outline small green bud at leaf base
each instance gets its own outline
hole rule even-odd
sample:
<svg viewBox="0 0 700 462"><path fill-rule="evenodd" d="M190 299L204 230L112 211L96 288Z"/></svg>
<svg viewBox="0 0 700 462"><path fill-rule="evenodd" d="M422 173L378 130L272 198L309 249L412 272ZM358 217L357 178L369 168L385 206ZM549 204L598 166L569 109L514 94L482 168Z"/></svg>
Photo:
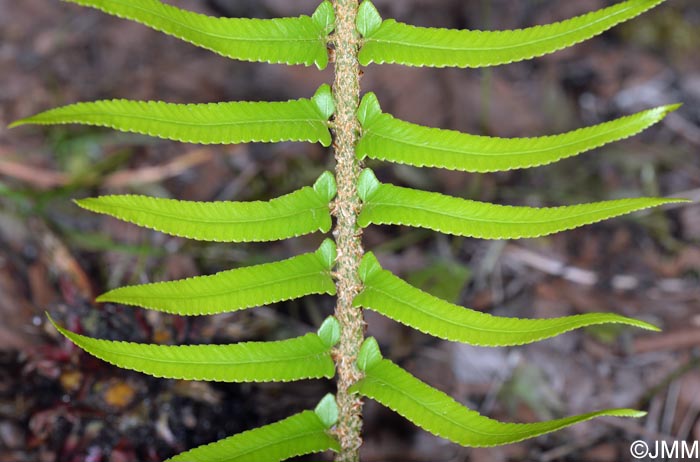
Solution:
<svg viewBox="0 0 700 462"><path fill-rule="evenodd" d="M325 33L325 34L329 34L333 31L335 24L335 13L332 5L330 1L326 0L320 4L312 15L312 18L315 23L322 27Z"/></svg>
<svg viewBox="0 0 700 462"><path fill-rule="evenodd" d="M319 403L314 410L317 415L323 424L329 429L338 422L338 409L335 397L331 394L327 394Z"/></svg>
<svg viewBox="0 0 700 462"><path fill-rule="evenodd" d="M315 253L320 260L328 270L332 269L335 263L337 256L337 250L335 242L330 239L325 239L319 248Z"/></svg>
<svg viewBox="0 0 700 462"><path fill-rule="evenodd" d="M379 345L374 337L368 337L362 345L358 354L357 363L359 370L365 371L381 361L383 357L380 351Z"/></svg>
<svg viewBox="0 0 700 462"><path fill-rule="evenodd" d="M335 178L332 173L326 171L316 181L313 186L314 189L324 201L330 202L336 196L337 192L337 188Z"/></svg>
<svg viewBox="0 0 700 462"><path fill-rule="evenodd" d="M325 119L329 119L333 115L335 111L335 104L334 99L332 95L331 87L327 84L322 84L318 89L312 98L319 112Z"/></svg>
<svg viewBox="0 0 700 462"><path fill-rule="evenodd" d="M362 201L367 201L374 192L379 188L380 184L373 171L369 169L365 169L360 175L358 183L358 193Z"/></svg>
<svg viewBox="0 0 700 462"><path fill-rule="evenodd" d="M367 252L363 257L359 268L359 272L360 278L362 282L367 282L367 281L371 275L381 270L382 269L376 257L373 252Z"/></svg>
<svg viewBox="0 0 700 462"><path fill-rule="evenodd" d="M318 335L324 343L329 347L333 347L339 342L341 333L341 329L340 325L338 321L334 316L330 316L323 322L318 331Z"/></svg>
<svg viewBox="0 0 700 462"><path fill-rule="evenodd" d="M363 37L368 37L370 36L379 29L383 21L376 7L370 1L366 0L360 5L358 12L356 24L358 30Z"/></svg>
<svg viewBox="0 0 700 462"><path fill-rule="evenodd" d="M363 128L367 128L375 118L382 113L380 104L375 93L369 91L362 99L359 107L357 116Z"/></svg>

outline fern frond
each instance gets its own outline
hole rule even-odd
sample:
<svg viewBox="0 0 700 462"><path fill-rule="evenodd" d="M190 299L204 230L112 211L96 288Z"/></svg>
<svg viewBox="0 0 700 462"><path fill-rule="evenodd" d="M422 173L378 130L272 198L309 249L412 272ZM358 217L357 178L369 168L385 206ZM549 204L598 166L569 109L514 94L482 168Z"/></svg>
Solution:
<svg viewBox="0 0 700 462"><path fill-rule="evenodd" d="M208 202L186 201L131 195L117 195L75 200L79 206L93 212L100 213L171 235L197 240L224 242L260 242L280 240L321 231L328 232L332 225L329 204L336 194L335 180L331 173L325 172L315 183L313 187L304 187L292 193L267 201L235 202L228 201Z"/></svg>
<svg viewBox="0 0 700 462"><path fill-rule="evenodd" d="M363 396L370 398L393 410L418 426L433 434L464 446L473 447L488 447L513 443L545 434L600 416L641 417L646 413L628 409L612 409L543 422L522 424L500 422L482 415L465 407L446 394L424 383L392 362L382 358L375 340L370 338L364 344L359 358L370 354L374 359L369 362L365 361L364 378L351 389Z"/></svg>
<svg viewBox="0 0 700 462"><path fill-rule="evenodd" d="M624 324L658 332L659 329L648 323L611 313L591 313L551 319L526 319L498 317L452 304L418 289L381 267L375 256L370 252L365 255L360 267L360 273L364 288L354 299L354 305L372 310L424 333L446 340L462 342L474 345L491 347L521 345L547 339L578 328L601 324Z"/></svg>
<svg viewBox="0 0 700 462"><path fill-rule="evenodd" d="M95 8L109 14L138 22L156 30L178 38L226 57L245 61L310 65L315 64L319 69L323 69L328 65L327 36L333 30L334 19L333 8L329 1L324 1L311 17L304 15L296 18L258 19L236 18L216 18L180 9L155 0L64 0L72 3Z"/></svg>
<svg viewBox="0 0 700 462"><path fill-rule="evenodd" d="M301 99L282 102L236 102L197 104L179 104L151 101L107 100L79 103L52 109L12 123L10 128L28 124L46 125L67 124L80 124L113 128L120 131L131 132L167 139L190 143L205 144L227 144L255 142L306 141L314 143L319 142L324 146L330 146L331 136L328 127L328 119L332 114L332 98L329 86L324 84L311 99Z"/></svg>
<svg viewBox="0 0 700 462"><path fill-rule="evenodd" d="M358 19L358 29L365 39L359 56L361 65L391 63L413 66L448 67L468 67L473 68L499 65L529 59L551 53L591 38L660 4L665 0L628 0L609 7L567 20L550 24L515 30L491 31L460 30L417 27L398 22L392 19L382 20L373 4L368 0L364 0Z"/></svg>
<svg viewBox="0 0 700 462"><path fill-rule="evenodd" d="M320 402L315 411L305 411L278 422L241 433L225 439L184 452L165 462L279 462L293 457L321 452L328 450L340 451L339 443L328 433L335 421L329 423L328 417L332 415L332 408L336 405L333 396L329 395ZM337 417L337 406L334 411Z"/></svg>
<svg viewBox="0 0 700 462"><path fill-rule="evenodd" d="M209 345L169 346L104 340L89 337L66 330L49 318L58 331L79 347L94 356L118 367L137 371L160 378L230 382L285 382L316 378L333 378L335 370L330 351L333 345L328 345L318 334L308 334L304 336L287 340L271 342L249 342L227 345Z"/></svg>
<svg viewBox="0 0 700 462"><path fill-rule="evenodd" d="M365 157L420 167L435 167L472 172L490 172L532 167L548 164L634 135L663 119L666 115L680 106L676 105L663 106L601 124L558 135L532 138L502 138L472 135L455 131L425 127L396 119L391 115L382 112L376 97L373 93L368 93L363 99L358 115L362 126L362 136L357 146L357 155L361 160Z"/></svg>
<svg viewBox="0 0 700 462"><path fill-rule="evenodd" d="M364 204L357 223L363 228L371 224L385 224L404 225L425 228L448 234L485 239L514 239L539 237L582 226L647 208L685 201L674 199L650 198L624 199L569 206L540 208L505 206L469 200L387 184L380 184L370 170L365 170L360 178L359 191Z"/></svg>
<svg viewBox="0 0 700 462"><path fill-rule="evenodd" d="M203 276L174 281L154 283L117 288L98 297L97 302L111 302L140 307L185 316L209 315L240 310L286 300L295 299L312 294L335 294L336 288L330 273L335 261L336 253L335 244L330 240L326 240L316 252L304 254L281 261L224 271L210 276Z"/></svg>

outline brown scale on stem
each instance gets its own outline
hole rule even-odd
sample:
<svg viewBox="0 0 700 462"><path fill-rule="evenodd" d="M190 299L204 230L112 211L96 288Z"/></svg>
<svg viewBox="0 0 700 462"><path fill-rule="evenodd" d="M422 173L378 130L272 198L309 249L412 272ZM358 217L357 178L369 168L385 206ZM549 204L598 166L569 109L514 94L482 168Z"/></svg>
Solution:
<svg viewBox="0 0 700 462"><path fill-rule="evenodd" d="M362 288L359 276L359 265L363 252L357 219L361 204L356 187L361 169L355 155L355 148L360 130L359 122L356 117L360 93L360 71L358 59L359 37L355 26L359 0L334 0L336 24L333 40L335 75L333 89L336 105L336 111L333 123L335 160L338 192L333 211L336 221L336 226L333 232L338 250L336 269L337 301L335 314L341 325L341 340L333 353L337 371L337 401L339 409L339 420L335 432L342 447L336 458L336 462L358 462L362 423L361 415L362 405L360 398L348 392L349 388L363 377L356 365L356 358L364 338L365 326L361 309L352 306L352 301Z"/></svg>

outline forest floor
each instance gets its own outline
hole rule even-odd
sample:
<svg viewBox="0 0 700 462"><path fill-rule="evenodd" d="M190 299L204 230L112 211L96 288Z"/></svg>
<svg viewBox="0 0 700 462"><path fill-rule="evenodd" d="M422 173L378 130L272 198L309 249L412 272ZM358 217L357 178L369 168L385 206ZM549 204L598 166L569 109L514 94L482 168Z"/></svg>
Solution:
<svg viewBox="0 0 700 462"><path fill-rule="evenodd" d="M606 310L647 320L663 328L662 334L623 328L588 329L524 347L485 349L439 341L368 312L368 334L376 337L387 355L413 373L483 414L507 421L534 421L608 407L638 407L650 413L642 420L604 419L530 441L495 449L465 449L433 437L372 402L366 404L363 462L628 461L633 440L700 440L700 99L700 6L696 0L674 0L600 37L542 59L485 70L431 69L371 66L363 74L363 90L377 92L385 110L414 123L496 136L541 136L591 125L654 106L683 101L684 106L659 125L638 136L550 166L504 173L479 175L369 163L382 180L468 198L517 205L556 205L644 195L689 197L697 203L639 214L543 239L509 242L471 240L400 227L373 227L364 233L365 248L375 251L384 266L434 294L469 307L503 316L550 317ZM317 296L233 314L187 319L92 301L97 294L117 286L186 277L285 258L315 248L323 236L309 236L276 244L195 244L82 211L70 200L99 194L136 193L191 200L267 200L308 184L333 165L331 152L318 146L296 144L221 146L186 145L82 127L4 129L10 121L56 106L86 100L121 98L193 102L288 99L310 96L321 83L332 81L330 71L233 62L137 25L66 3L46 0L0 0L0 415L0 459L4 462L156 462L189 448L279 419L314 405L333 385L320 380L289 384L217 384L156 379L117 369L78 351L47 323L46 312L69 328L104 338L170 344L282 339L310 331L333 310L332 297ZM511 28L556 21L606 5L606 1L506 0L376 0L382 15L418 25L483 29ZM209 14L269 17L310 13L318 1L285 2L280 0L179 2L171 2Z"/></svg>

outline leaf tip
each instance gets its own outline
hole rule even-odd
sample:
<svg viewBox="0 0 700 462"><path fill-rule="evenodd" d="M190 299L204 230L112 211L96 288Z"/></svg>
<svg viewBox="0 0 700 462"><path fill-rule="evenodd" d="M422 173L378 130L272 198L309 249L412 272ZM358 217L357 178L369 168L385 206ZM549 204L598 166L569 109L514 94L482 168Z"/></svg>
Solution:
<svg viewBox="0 0 700 462"><path fill-rule="evenodd" d="M673 103L675 104L670 104L665 106L661 106L665 114L667 114L675 111L679 109L683 106L683 103Z"/></svg>
<svg viewBox="0 0 700 462"><path fill-rule="evenodd" d="M74 337L76 335L72 332L66 329L56 322L49 313L48 311L45 313L49 321L58 332L69 340L74 341Z"/></svg>
<svg viewBox="0 0 700 462"><path fill-rule="evenodd" d="M29 118L24 118L26 119L21 119L14 121L7 125L7 129L12 129L26 124L31 123Z"/></svg>
<svg viewBox="0 0 700 462"><path fill-rule="evenodd" d="M95 302L98 303L114 302L115 301L111 296L111 294L115 291L109 291L99 295L95 298Z"/></svg>
<svg viewBox="0 0 700 462"><path fill-rule="evenodd" d="M100 198L93 198L89 197L87 198L77 199L73 199L73 201L77 206L81 208L92 212L96 212L98 211L95 206L95 204L99 204Z"/></svg>
<svg viewBox="0 0 700 462"><path fill-rule="evenodd" d="M329 316L322 324L319 329L317 333L318 335L326 346L331 347L335 346L339 342L341 333L341 328L339 323L337 319L333 316Z"/></svg>
<svg viewBox="0 0 700 462"><path fill-rule="evenodd" d="M683 103L676 103L674 104L665 105L644 111L653 119L653 123L657 123L665 118L671 113L676 111L683 106Z"/></svg>
<svg viewBox="0 0 700 462"><path fill-rule="evenodd" d="M635 320L635 326L642 329L648 330L654 332L662 332L661 328L655 325L648 322L639 320Z"/></svg>
<svg viewBox="0 0 700 462"><path fill-rule="evenodd" d="M655 325L645 321L638 319L630 317L617 315L618 314L609 314L609 316L606 320L602 320L595 324L614 324L616 323L651 331L656 332L660 332L663 330ZM592 326L593 324L589 324Z"/></svg>
<svg viewBox="0 0 700 462"><path fill-rule="evenodd" d="M383 359L378 343L374 337L368 337L364 342L361 347L358 354L357 363L359 370L365 371L369 368L378 363Z"/></svg>
<svg viewBox="0 0 700 462"><path fill-rule="evenodd" d="M314 410L314 411L326 428L329 429L337 423L339 414L335 396L329 393L323 397Z"/></svg>
<svg viewBox="0 0 700 462"><path fill-rule="evenodd" d="M51 314L47 311L45 311L45 314L51 324L58 329L58 326L54 319L52 318Z"/></svg>
<svg viewBox="0 0 700 462"><path fill-rule="evenodd" d="M641 418L646 416L648 412L632 409L613 409L605 413L611 416L620 417L637 418Z"/></svg>
<svg viewBox="0 0 700 462"><path fill-rule="evenodd" d="M651 207L676 204L697 203L698 201L693 199L683 198L678 198L672 197L670 198L660 198L656 199L655 204Z"/></svg>

